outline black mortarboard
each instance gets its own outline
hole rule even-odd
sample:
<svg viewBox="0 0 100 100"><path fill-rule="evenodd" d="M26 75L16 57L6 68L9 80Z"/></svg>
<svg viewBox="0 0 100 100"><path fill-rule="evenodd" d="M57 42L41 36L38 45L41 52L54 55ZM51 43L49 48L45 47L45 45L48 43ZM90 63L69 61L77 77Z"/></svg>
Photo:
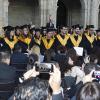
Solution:
<svg viewBox="0 0 100 100"><path fill-rule="evenodd" d="M20 29L22 28L20 26L16 26L15 29L15 30Z"/></svg>
<svg viewBox="0 0 100 100"><path fill-rule="evenodd" d="M25 25L21 26L22 29L27 28L29 28L28 25Z"/></svg>
<svg viewBox="0 0 100 100"><path fill-rule="evenodd" d="M30 33L31 32L35 31L35 27L34 27L30 29Z"/></svg>
<svg viewBox="0 0 100 100"><path fill-rule="evenodd" d="M75 25L70 26L74 29L75 27Z"/></svg>
<svg viewBox="0 0 100 100"><path fill-rule="evenodd" d="M87 25L86 27L86 31L87 30L91 28L94 28L94 25Z"/></svg>
<svg viewBox="0 0 100 100"><path fill-rule="evenodd" d="M100 32L100 28L97 30L96 31L97 33Z"/></svg>
<svg viewBox="0 0 100 100"><path fill-rule="evenodd" d="M51 32L55 31L55 28L49 28L48 27L47 32Z"/></svg>
<svg viewBox="0 0 100 100"><path fill-rule="evenodd" d="M11 26L8 26L6 31L11 31L15 30L15 28Z"/></svg>
<svg viewBox="0 0 100 100"><path fill-rule="evenodd" d="M6 26L2 28L5 30L3 31L7 31L11 29L13 27L11 26Z"/></svg>
<svg viewBox="0 0 100 100"><path fill-rule="evenodd" d="M81 25L77 24L73 26L73 29L79 28L80 30L82 28Z"/></svg>
<svg viewBox="0 0 100 100"><path fill-rule="evenodd" d="M35 32L41 32L41 28L37 28L36 27Z"/></svg>
<svg viewBox="0 0 100 100"><path fill-rule="evenodd" d="M47 27L41 27L42 31L47 31Z"/></svg>
<svg viewBox="0 0 100 100"><path fill-rule="evenodd" d="M94 28L94 25L89 25L89 28Z"/></svg>
<svg viewBox="0 0 100 100"><path fill-rule="evenodd" d="M62 27L66 27L64 25L60 25L59 28L62 29L64 28Z"/></svg>

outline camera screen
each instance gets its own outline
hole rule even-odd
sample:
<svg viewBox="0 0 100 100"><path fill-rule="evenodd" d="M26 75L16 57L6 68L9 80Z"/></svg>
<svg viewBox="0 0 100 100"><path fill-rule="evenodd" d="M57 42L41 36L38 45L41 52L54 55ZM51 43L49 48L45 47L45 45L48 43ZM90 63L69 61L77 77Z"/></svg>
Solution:
<svg viewBox="0 0 100 100"><path fill-rule="evenodd" d="M53 72L53 64L51 63L37 63L35 64L36 70L37 71L39 71L41 73L48 73Z"/></svg>

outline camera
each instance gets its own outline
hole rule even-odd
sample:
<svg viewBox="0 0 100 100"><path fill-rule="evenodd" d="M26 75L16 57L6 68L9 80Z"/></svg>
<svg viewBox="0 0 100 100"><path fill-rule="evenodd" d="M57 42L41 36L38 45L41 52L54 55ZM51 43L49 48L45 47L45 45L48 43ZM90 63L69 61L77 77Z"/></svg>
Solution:
<svg viewBox="0 0 100 100"><path fill-rule="evenodd" d="M48 73L53 72L53 63L35 63L35 67L36 71L40 72L41 73Z"/></svg>

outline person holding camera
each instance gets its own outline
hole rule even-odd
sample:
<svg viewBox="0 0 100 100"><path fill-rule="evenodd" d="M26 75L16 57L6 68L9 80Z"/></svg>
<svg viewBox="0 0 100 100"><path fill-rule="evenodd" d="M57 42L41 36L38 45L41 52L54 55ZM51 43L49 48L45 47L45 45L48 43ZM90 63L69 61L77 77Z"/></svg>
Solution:
<svg viewBox="0 0 100 100"><path fill-rule="evenodd" d="M39 99L46 100L50 100L51 97L52 99L53 100L63 100L62 94L61 93L62 93L61 82L61 73L59 69L59 68L54 65L53 66L53 72L48 73L50 74L50 76L49 80L43 80L42 78L42 80L36 77L40 74L40 72L35 70L35 67L32 67L34 68L26 72L23 76L24 81L23 82L15 91L13 95L9 100L20 100L18 99L23 100L23 99L30 100L41 100ZM52 96L48 96L50 95L48 90L49 88L50 86L52 90ZM60 92L60 96L59 95Z"/></svg>

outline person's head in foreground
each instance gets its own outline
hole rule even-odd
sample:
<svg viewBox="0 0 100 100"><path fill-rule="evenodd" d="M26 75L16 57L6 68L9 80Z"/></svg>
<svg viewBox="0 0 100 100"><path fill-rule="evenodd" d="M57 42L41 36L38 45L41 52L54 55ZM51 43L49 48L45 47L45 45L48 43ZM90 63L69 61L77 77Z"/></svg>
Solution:
<svg viewBox="0 0 100 100"><path fill-rule="evenodd" d="M100 100L100 84L96 82L90 82L85 84L84 84L80 90L79 91L76 97L76 100Z"/></svg>

